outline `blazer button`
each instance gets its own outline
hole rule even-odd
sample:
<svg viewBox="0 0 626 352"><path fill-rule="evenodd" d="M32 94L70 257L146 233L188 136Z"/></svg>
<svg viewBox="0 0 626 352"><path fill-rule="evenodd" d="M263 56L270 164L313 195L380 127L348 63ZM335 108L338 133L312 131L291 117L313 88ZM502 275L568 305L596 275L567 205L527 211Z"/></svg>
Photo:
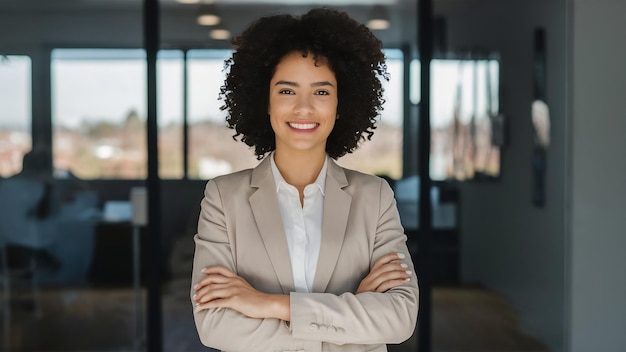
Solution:
<svg viewBox="0 0 626 352"><path fill-rule="evenodd" d="M328 329L328 331L333 332L337 332L337 328L334 326L329 326Z"/></svg>
<svg viewBox="0 0 626 352"><path fill-rule="evenodd" d="M309 326L310 330L316 331L319 330L319 325L315 323L310 323Z"/></svg>
<svg viewBox="0 0 626 352"><path fill-rule="evenodd" d="M338 333L345 333L345 330L343 328L339 327L337 327L336 330Z"/></svg>
<svg viewBox="0 0 626 352"><path fill-rule="evenodd" d="M329 330L328 327L329 326L323 325L321 326L320 326L319 330L323 332L327 332Z"/></svg>

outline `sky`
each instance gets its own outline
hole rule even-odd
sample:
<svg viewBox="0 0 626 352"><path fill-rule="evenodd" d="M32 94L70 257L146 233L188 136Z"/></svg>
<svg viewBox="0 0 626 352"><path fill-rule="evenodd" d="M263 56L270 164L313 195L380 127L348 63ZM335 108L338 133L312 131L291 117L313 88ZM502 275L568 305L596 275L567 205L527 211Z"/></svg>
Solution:
<svg viewBox="0 0 626 352"><path fill-rule="evenodd" d="M9 59L0 58L0 129L7 128L28 131L30 127L31 105L31 62L29 58L24 56L16 57Z"/></svg>

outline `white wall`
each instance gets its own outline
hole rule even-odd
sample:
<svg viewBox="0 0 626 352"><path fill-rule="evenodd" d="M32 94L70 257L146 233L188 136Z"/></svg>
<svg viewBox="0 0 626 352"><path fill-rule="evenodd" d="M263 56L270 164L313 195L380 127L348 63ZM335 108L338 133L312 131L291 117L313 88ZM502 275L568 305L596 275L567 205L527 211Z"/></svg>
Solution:
<svg viewBox="0 0 626 352"><path fill-rule="evenodd" d="M573 0L573 81L572 98L573 136L572 140L573 156L572 161L573 189L571 261L571 307L570 352L598 351L605 352L626 351L626 127L626 45L624 39L626 35L626 0Z"/></svg>
<svg viewBox="0 0 626 352"><path fill-rule="evenodd" d="M514 1L490 0L477 8L450 15L448 19L448 49L485 49L498 51L501 55L502 110L507 117L510 139L502 154L502 177L498 182L470 183L461 185L461 263L462 279L466 282L479 282L504 294L519 314L521 327L542 341L553 351L564 350L566 230L565 222L566 202L565 177L567 148L566 85L567 18L565 0L536 0ZM547 153L546 206L541 209L532 205L532 174L531 159L534 142L530 115L533 96L533 30L540 26L546 28L547 56L547 101L551 110L552 127L551 144Z"/></svg>

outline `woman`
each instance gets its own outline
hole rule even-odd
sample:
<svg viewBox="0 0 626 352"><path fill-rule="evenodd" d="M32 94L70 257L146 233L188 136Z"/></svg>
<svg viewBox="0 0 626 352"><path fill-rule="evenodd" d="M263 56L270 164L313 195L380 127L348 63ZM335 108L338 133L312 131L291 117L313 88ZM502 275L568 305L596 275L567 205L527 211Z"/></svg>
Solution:
<svg viewBox="0 0 626 352"><path fill-rule="evenodd" d="M299 17L284 15L261 18L234 40L236 50L227 63L227 79L220 92L228 112L227 122L262 161L256 168L212 179L207 183L195 241L192 296L195 320L200 338L205 345L227 351L386 351L385 343L401 343L413 334L418 308L418 287L391 188L383 179L339 167L333 160L353 151L362 140L371 138L377 116L383 104L381 81L387 74L381 44L366 27L349 18L346 14L327 9L315 9Z"/></svg>

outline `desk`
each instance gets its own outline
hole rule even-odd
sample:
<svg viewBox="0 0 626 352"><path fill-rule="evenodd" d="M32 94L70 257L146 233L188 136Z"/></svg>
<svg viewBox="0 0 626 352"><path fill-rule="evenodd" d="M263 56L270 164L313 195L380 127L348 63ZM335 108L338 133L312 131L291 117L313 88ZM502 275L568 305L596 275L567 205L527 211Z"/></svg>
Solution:
<svg viewBox="0 0 626 352"><path fill-rule="evenodd" d="M121 285L125 286L133 284L133 226L131 222L101 222L96 226L94 251L92 264L89 273L89 282L96 285L116 286ZM140 271L142 283L145 282L147 257L147 234L145 228L140 229Z"/></svg>
<svg viewBox="0 0 626 352"><path fill-rule="evenodd" d="M458 229L433 229L430 239L430 250L428 264L428 268L424 268L428 273L432 282L436 284L458 284L460 281L460 238ZM419 244L423 239L419 237L424 235L417 229L406 229L405 232L408 238L407 244L413 258L414 262L418 262L418 256L425 255L420 250ZM417 268L416 270L419 278L421 268Z"/></svg>

